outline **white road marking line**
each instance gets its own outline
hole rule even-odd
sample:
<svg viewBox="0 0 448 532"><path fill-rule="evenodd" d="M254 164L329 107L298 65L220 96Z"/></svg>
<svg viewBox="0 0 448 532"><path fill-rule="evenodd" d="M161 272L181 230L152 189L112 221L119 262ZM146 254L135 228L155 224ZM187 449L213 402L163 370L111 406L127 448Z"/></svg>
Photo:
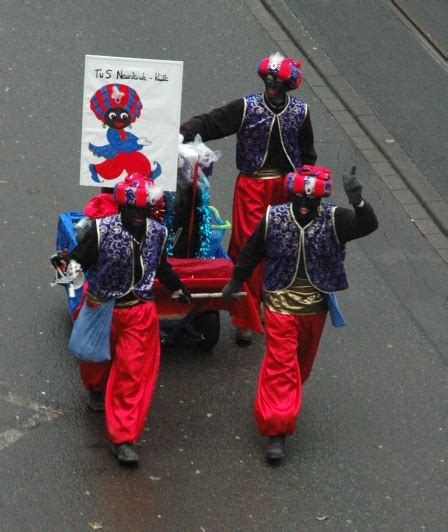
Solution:
<svg viewBox="0 0 448 532"><path fill-rule="evenodd" d="M38 426L42 421L46 422L50 422L60 416L62 412L28 399L15 395L0 388L0 400L11 403L16 406L30 409L36 412L34 415L20 422L16 428L8 429L0 433L0 451L10 446L16 442L30 430Z"/></svg>

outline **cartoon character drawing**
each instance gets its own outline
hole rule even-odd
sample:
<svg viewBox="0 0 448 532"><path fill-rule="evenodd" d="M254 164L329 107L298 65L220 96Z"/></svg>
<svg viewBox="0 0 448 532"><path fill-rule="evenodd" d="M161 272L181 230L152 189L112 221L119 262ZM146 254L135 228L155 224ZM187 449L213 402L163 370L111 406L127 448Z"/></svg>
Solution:
<svg viewBox="0 0 448 532"><path fill-rule="evenodd" d="M152 169L150 160L140 151L151 143L146 137L138 137L124 129L133 127L132 125L140 116L143 106L137 92L132 88L124 84L113 83L104 86L97 90L90 100L90 108L97 118L103 123L103 127L108 128L106 137L109 144L100 147L89 143L89 150L96 156L106 158L104 162L89 165L91 176L95 182L117 179L123 172L129 174L136 172L153 179L162 173L160 166L155 161Z"/></svg>

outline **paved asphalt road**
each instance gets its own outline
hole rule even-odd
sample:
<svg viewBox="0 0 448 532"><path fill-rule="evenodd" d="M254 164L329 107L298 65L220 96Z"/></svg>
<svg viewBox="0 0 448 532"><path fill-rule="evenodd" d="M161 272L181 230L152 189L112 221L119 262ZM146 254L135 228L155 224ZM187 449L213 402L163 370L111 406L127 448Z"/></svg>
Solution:
<svg viewBox="0 0 448 532"><path fill-rule="evenodd" d="M336 203L346 205L340 179L342 171L357 163L365 194L379 215L381 229L366 239L350 245L347 261L350 289L339 298L349 325L343 329L326 328L314 372L307 386L298 431L288 442L288 459L282 467L270 468L263 461L264 442L257 436L252 416L252 402L264 343L261 337L248 349L236 349L228 318L224 315L221 337L211 356L204 356L187 349L172 349L164 353L157 389L140 450L141 466L133 472L118 466L105 443L101 416L87 413L77 369L66 348L70 326L63 292L48 286L52 276L47 260L53 250L58 212L79 209L94 191L78 187L84 54L184 60L183 119L260 88L254 68L260 57L279 48L257 17L259 2L233 0L150 2L18 2L6 0L0 4L1 83L0 88L4 133L1 140L0 293L0 519L2 531L86 531L100 528L111 531L314 530L447 530L447 485L447 267L306 81L299 94L310 105L320 161L334 169ZM229 218L234 176L234 138L211 143L225 152L212 180L212 202ZM378 26L385 23L377 3L369 2L365 9ZM398 135L410 140L407 118L393 119ZM377 97L377 86L365 83L365 98ZM423 121L424 138L434 135L433 124ZM353 48L365 46L361 35L352 33ZM386 24L383 38L394 40L395 30ZM439 76L430 69L428 85ZM378 77L387 82L387 72L378 71ZM286 49L286 53L300 55L300 50Z"/></svg>
<svg viewBox="0 0 448 532"><path fill-rule="evenodd" d="M342 73L403 147L417 166L444 198L448 200L448 158L447 154L448 132L447 80L448 70L447 57L441 58L434 50L434 46L440 46L447 55L448 7L445 0L380 0L365 0L361 3L350 0L326 1L284 0L306 29ZM395 5L400 6L420 30L406 24ZM430 35L429 39L423 39L421 34Z"/></svg>

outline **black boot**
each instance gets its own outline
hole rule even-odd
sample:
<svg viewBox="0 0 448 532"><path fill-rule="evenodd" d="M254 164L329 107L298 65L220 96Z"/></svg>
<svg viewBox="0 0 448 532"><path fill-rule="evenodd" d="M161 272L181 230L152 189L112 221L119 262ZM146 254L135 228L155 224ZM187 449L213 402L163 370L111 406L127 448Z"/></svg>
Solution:
<svg viewBox="0 0 448 532"><path fill-rule="evenodd" d="M246 329L237 328L236 333L236 344L240 346L248 346L252 344L253 337L253 333L252 330Z"/></svg>
<svg viewBox="0 0 448 532"><path fill-rule="evenodd" d="M122 444L112 444L111 449L112 454L117 457L119 462L128 465L137 465L139 461L139 457L137 453L133 444L129 443L124 443Z"/></svg>
<svg viewBox="0 0 448 532"><path fill-rule="evenodd" d="M285 456L285 441L286 435L282 434L270 437L270 440L266 454L266 459L269 461L275 461L283 459Z"/></svg>
<svg viewBox="0 0 448 532"><path fill-rule="evenodd" d="M91 390L88 392L87 407L91 410L96 412L100 412L104 411L104 400L102 392L98 392Z"/></svg>

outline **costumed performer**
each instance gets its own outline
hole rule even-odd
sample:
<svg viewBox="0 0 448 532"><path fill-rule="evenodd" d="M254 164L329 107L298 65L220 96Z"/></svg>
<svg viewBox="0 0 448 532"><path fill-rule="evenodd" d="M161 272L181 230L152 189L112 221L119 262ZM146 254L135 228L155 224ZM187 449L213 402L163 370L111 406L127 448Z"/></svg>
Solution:
<svg viewBox="0 0 448 532"><path fill-rule="evenodd" d="M343 175L344 188L353 210L320 201L332 193L331 171L323 167L305 166L286 177L285 185L288 194L293 194L292 202L270 207L243 249L231 280L223 289L223 298L227 299L240 290L243 283L261 260L265 259L263 290L266 342L266 349L259 375L255 404L255 418L260 434L270 438L266 458L277 461L285 456L285 437L294 433L301 404L303 384L310 375L327 315L327 294L347 289L348 285L344 265L347 242L366 236L376 230L378 222L372 207L362 198L362 186L356 176L354 166L350 175Z"/></svg>
<svg viewBox="0 0 448 532"><path fill-rule="evenodd" d="M284 203L286 199L284 187L284 179L287 173L305 164L314 164L317 158L314 146L314 140L309 109L306 103L286 93L291 90L298 89L302 81L301 62L285 57L278 52L260 60L257 71L265 86L264 93L253 94L233 101L208 113L193 117L182 124L180 130L185 142L192 141L198 133L204 142L222 138L233 134L237 134L236 153L236 165L239 172L234 189L232 220L232 230L229 253L235 264L247 239L264 215L268 205ZM262 292L262 265L258 265L248 281L250 294L259 308ZM237 324L236 342L241 345L251 344L252 334L247 323L241 322Z"/></svg>
<svg viewBox="0 0 448 532"><path fill-rule="evenodd" d="M123 464L136 464L139 460L135 447L144 427L158 373L160 354L159 325L154 298L153 285L155 276L174 293L181 296L181 300L191 302L190 294L168 262L164 250L167 234L166 228L151 217L153 210L159 211L163 195L163 190L148 179L134 175L117 184L114 189L115 200L119 206L119 214L96 219L94 225L87 231L82 240L69 255L71 261L68 266L73 272L75 266L88 273L88 288L86 294L86 304L94 306L115 298L111 330L111 361L98 363L81 362L80 367L81 375L85 386L89 392L89 405L92 410L102 410L104 393L105 424L112 451Z"/></svg>

